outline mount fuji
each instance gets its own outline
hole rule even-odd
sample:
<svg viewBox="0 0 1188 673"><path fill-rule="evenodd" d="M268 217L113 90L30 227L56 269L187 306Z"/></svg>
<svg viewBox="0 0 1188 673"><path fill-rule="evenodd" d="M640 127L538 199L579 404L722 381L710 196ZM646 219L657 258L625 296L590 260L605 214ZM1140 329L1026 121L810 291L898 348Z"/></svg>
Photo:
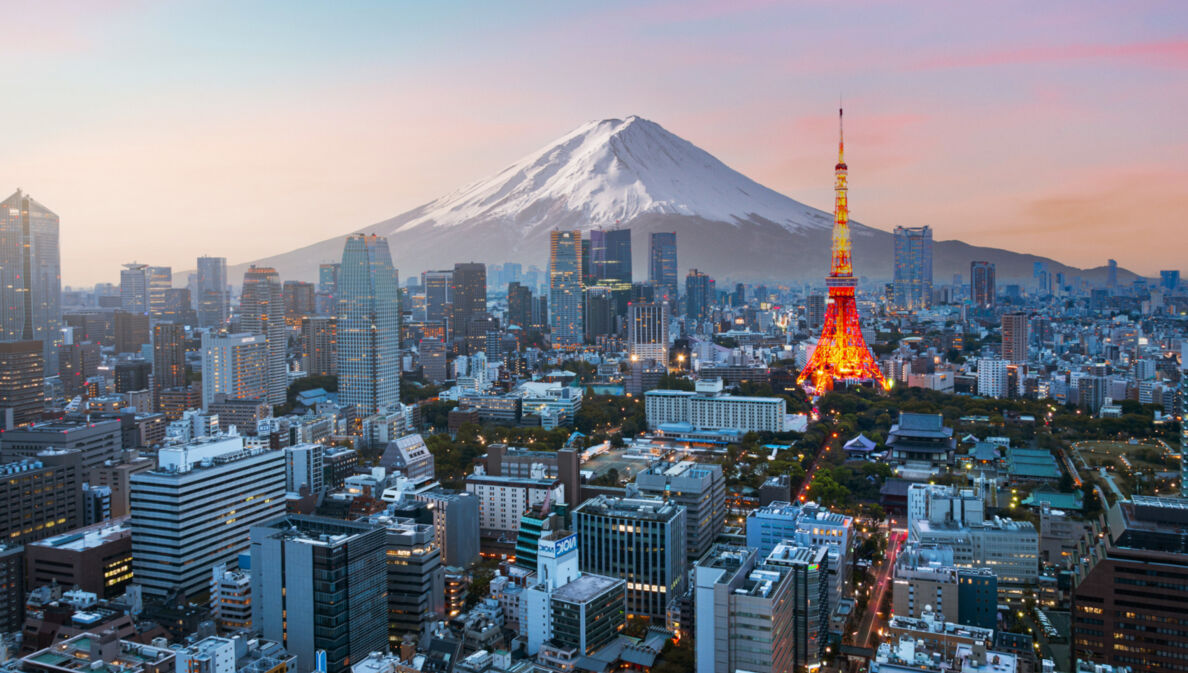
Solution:
<svg viewBox="0 0 1188 673"><path fill-rule="evenodd" d="M680 276L695 267L722 281L797 282L821 280L828 270L832 214L801 203L745 177L702 149L644 118L631 117L590 122L484 180L478 181L403 214L356 231L387 236L395 264L405 277L428 269L451 268L455 262L519 263L547 268L550 231L555 228L584 230L623 227L632 229L634 278L646 280L649 233L677 231ZM970 260L995 261L999 281L1030 279L1033 262L1046 262L1050 271L1104 277L1104 268L1082 272L1042 257L971 246L958 241L937 241L934 245L934 279L944 284L956 273L968 278ZM890 279L893 265L893 242L891 233L851 221L856 274L873 279ZM319 262L339 260L344 237L337 237L252 263L276 267L285 279L313 279ZM228 269L231 279L239 279L246 264Z"/></svg>

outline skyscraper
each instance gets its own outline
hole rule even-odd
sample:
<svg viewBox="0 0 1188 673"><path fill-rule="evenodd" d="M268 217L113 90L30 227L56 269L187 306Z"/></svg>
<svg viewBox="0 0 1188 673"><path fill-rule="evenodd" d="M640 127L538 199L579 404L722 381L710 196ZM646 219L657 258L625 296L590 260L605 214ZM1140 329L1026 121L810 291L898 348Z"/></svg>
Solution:
<svg viewBox="0 0 1188 673"><path fill-rule="evenodd" d="M123 264L125 265L120 275L120 288L121 308L127 312L137 314L149 314L150 265L135 263Z"/></svg>
<svg viewBox="0 0 1188 673"><path fill-rule="evenodd" d="M686 313L689 318L699 320L707 318L713 299L711 292L712 279L707 275L694 268L690 270L686 278Z"/></svg>
<svg viewBox="0 0 1188 673"><path fill-rule="evenodd" d="M116 353L137 353L143 345L151 343L150 321L148 315L144 313L135 313L121 310L113 313L112 319L115 347Z"/></svg>
<svg viewBox="0 0 1188 673"><path fill-rule="evenodd" d="M931 307L932 291L932 229L928 226L921 227L897 227L894 231L894 295L896 307L903 310L916 311Z"/></svg>
<svg viewBox="0 0 1188 673"><path fill-rule="evenodd" d="M663 295L658 300L666 301L674 306L677 299L678 287L677 277L678 269L676 232L658 232L650 234L649 279L658 289L663 287Z"/></svg>
<svg viewBox="0 0 1188 673"><path fill-rule="evenodd" d="M161 317L167 306L167 296L172 287L172 268L167 266L149 266L147 270L148 278L148 290L149 312L155 319Z"/></svg>
<svg viewBox="0 0 1188 673"><path fill-rule="evenodd" d="M284 317L283 289L277 271L270 267L257 267L253 265L245 272L240 306L241 310L241 328L246 332L265 336L268 346L267 389L267 403L274 405L284 404L286 397L287 381L286 362L287 336Z"/></svg>
<svg viewBox="0 0 1188 673"><path fill-rule="evenodd" d="M1012 364L1022 364L1027 362L1029 339L1029 324L1028 316L1024 313L1010 313L1003 315L1001 324L1002 354L1003 359Z"/></svg>
<svg viewBox="0 0 1188 673"><path fill-rule="evenodd" d="M1161 286L1169 292L1177 290L1180 284L1180 270L1160 270Z"/></svg>
<svg viewBox="0 0 1188 673"><path fill-rule="evenodd" d="M185 334L184 326L180 324L161 322L153 326L153 388L155 397L159 400L159 395L162 390L179 387L186 385Z"/></svg>
<svg viewBox="0 0 1188 673"><path fill-rule="evenodd" d="M56 352L62 341L59 329L61 325L61 300L59 230L59 217L18 189L14 194L0 204L0 308L0 341L39 341L42 346L42 359L46 374L53 375L58 371Z"/></svg>
<svg viewBox="0 0 1188 673"><path fill-rule="evenodd" d="M338 278L340 266L339 262L320 263L317 288L315 299L315 309L317 313L325 315L332 315L337 313L337 296Z"/></svg>
<svg viewBox="0 0 1188 673"><path fill-rule="evenodd" d="M590 231L591 273L597 281L618 281L630 284L632 277L631 230L626 228L606 230L594 230Z"/></svg>
<svg viewBox="0 0 1188 673"><path fill-rule="evenodd" d="M453 270L437 270L435 271L426 271L422 273L422 284L424 288L426 299L426 321L440 323L444 325L448 319L452 319L450 306L452 301L451 290L453 283ZM447 329L447 339L450 331Z"/></svg>
<svg viewBox="0 0 1188 673"><path fill-rule="evenodd" d="M1111 288L1116 288L1117 284L1117 261L1113 259L1108 259L1107 282L1107 287Z"/></svg>
<svg viewBox="0 0 1188 673"><path fill-rule="evenodd" d="M604 337L612 334L615 328L615 317L612 290L608 287L599 285L584 288L584 294L583 323L586 339L592 343L599 337Z"/></svg>
<svg viewBox="0 0 1188 673"><path fill-rule="evenodd" d="M345 243L339 278L338 361L339 403L355 405L361 415L375 414L379 409L393 407L400 403L400 314L397 270L393 267L387 239L379 236L356 234L348 237Z"/></svg>
<svg viewBox="0 0 1188 673"><path fill-rule="evenodd" d="M508 284L507 295L508 307L507 320L509 325L515 325L524 330L530 329L532 325L532 313L533 293L531 288L518 282L512 282Z"/></svg>
<svg viewBox="0 0 1188 673"><path fill-rule="evenodd" d="M668 304L661 302L634 302L629 305L628 316L628 346L631 359L637 361L653 360L662 367L666 367L668 363L668 335L669 325Z"/></svg>
<svg viewBox="0 0 1188 673"><path fill-rule="evenodd" d="M983 261L972 261L971 266L971 299L974 306L979 309L993 309L996 304L995 267L994 263Z"/></svg>
<svg viewBox="0 0 1188 673"><path fill-rule="evenodd" d="M556 348L576 348L582 344L584 332L582 313L582 239L580 231L568 230L555 230L550 233L550 260L549 264L550 286L549 308L552 344Z"/></svg>
<svg viewBox="0 0 1188 673"><path fill-rule="evenodd" d="M485 330L478 332L480 325L472 329L471 323L485 316L487 310L486 299L486 265L481 263L456 263L452 275L452 285L451 289L454 344L460 354L471 354L482 349L480 343L485 340Z"/></svg>
<svg viewBox="0 0 1188 673"><path fill-rule="evenodd" d="M197 258L197 280L194 299L198 316L198 324L202 327L220 326L226 322L229 311L229 304L227 292L226 258L204 256Z"/></svg>
<svg viewBox="0 0 1188 673"><path fill-rule="evenodd" d="M299 326L303 317L316 314L316 293L314 284L302 281L284 281L282 291L283 295L285 319L286 323L291 326Z"/></svg>
<svg viewBox="0 0 1188 673"><path fill-rule="evenodd" d="M301 323L302 368L309 376L324 376L337 374L337 318L333 316L304 316Z"/></svg>

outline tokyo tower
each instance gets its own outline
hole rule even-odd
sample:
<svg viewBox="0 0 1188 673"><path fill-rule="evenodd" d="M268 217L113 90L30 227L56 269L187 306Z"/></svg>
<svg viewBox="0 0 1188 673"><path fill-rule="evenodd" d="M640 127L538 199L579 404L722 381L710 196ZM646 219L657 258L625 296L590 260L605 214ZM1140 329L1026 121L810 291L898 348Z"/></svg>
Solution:
<svg viewBox="0 0 1188 673"><path fill-rule="evenodd" d="M825 279L828 290L828 302L822 332L810 360L798 377L798 384L807 386L816 395L824 394L833 388L835 381L875 381L886 390L892 387L879 368L862 336L855 299L857 279L853 276L851 253L852 245L848 223L847 186L847 167L844 161L844 137L842 131L842 111L839 107L839 158L835 170L835 209L832 236L832 254L830 275Z"/></svg>

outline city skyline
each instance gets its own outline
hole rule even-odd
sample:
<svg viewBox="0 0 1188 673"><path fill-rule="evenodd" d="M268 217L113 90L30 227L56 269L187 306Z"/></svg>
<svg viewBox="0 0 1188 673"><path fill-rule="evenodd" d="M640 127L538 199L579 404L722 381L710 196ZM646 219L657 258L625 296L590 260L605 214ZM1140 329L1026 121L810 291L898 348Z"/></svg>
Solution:
<svg viewBox="0 0 1188 673"><path fill-rule="evenodd" d="M932 226L937 237L1039 254L1076 266L1102 266L1108 256L1146 276L1178 264L1176 245L1150 245L1175 234L1173 223L1141 220L1141 212L1183 212L1184 138L1174 120L1186 94L1165 82L1188 62L1182 14L1154 4L1069 12L1060 6L1029 13L1026 25L1010 3L976 10L924 3L909 8L778 6L766 2L636 6L559 7L538 11L473 6L464 17L440 8L338 10L307 8L271 22L276 7L142 6L117 2L71 11L54 5L17 11L13 21L39 40L13 40L0 50L23 64L12 93L30 102L11 113L22 132L10 145L0 183L25 190L61 215L63 284L112 283L129 258L189 271L198 254L225 256L234 265L356 230L447 193L585 120L640 113L691 139L745 174L799 201L825 209L829 196L817 161L831 141L827 101L844 93L865 197L855 219L888 232L897 226ZM154 236L163 220L172 224L169 237ZM461 102L484 99L482 113ZM822 57L844 43L844 55Z"/></svg>

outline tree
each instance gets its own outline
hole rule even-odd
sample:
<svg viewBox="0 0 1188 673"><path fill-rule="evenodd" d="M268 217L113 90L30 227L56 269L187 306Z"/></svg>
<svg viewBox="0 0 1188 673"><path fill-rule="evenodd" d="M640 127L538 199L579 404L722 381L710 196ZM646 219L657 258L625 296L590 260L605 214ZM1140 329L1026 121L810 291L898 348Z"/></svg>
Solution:
<svg viewBox="0 0 1188 673"><path fill-rule="evenodd" d="M828 507L839 506L846 502L850 494L849 490L835 479L832 472L829 468L819 468L812 483L807 498Z"/></svg>
<svg viewBox="0 0 1188 673"><path fill-rule="evenodd" d="M695 391L695 385L693 381L687 377L668 374L664 374L660 378L656 388L666 390L690 391Z"/></svg>
<svg viewBox="0 0 1188 673"><path fill-rule="evenodd" d="M669 641L665 646L652 669L652 673L688 673L696 668L694 646L691 638L684 638L678 643Z"/></svg>

